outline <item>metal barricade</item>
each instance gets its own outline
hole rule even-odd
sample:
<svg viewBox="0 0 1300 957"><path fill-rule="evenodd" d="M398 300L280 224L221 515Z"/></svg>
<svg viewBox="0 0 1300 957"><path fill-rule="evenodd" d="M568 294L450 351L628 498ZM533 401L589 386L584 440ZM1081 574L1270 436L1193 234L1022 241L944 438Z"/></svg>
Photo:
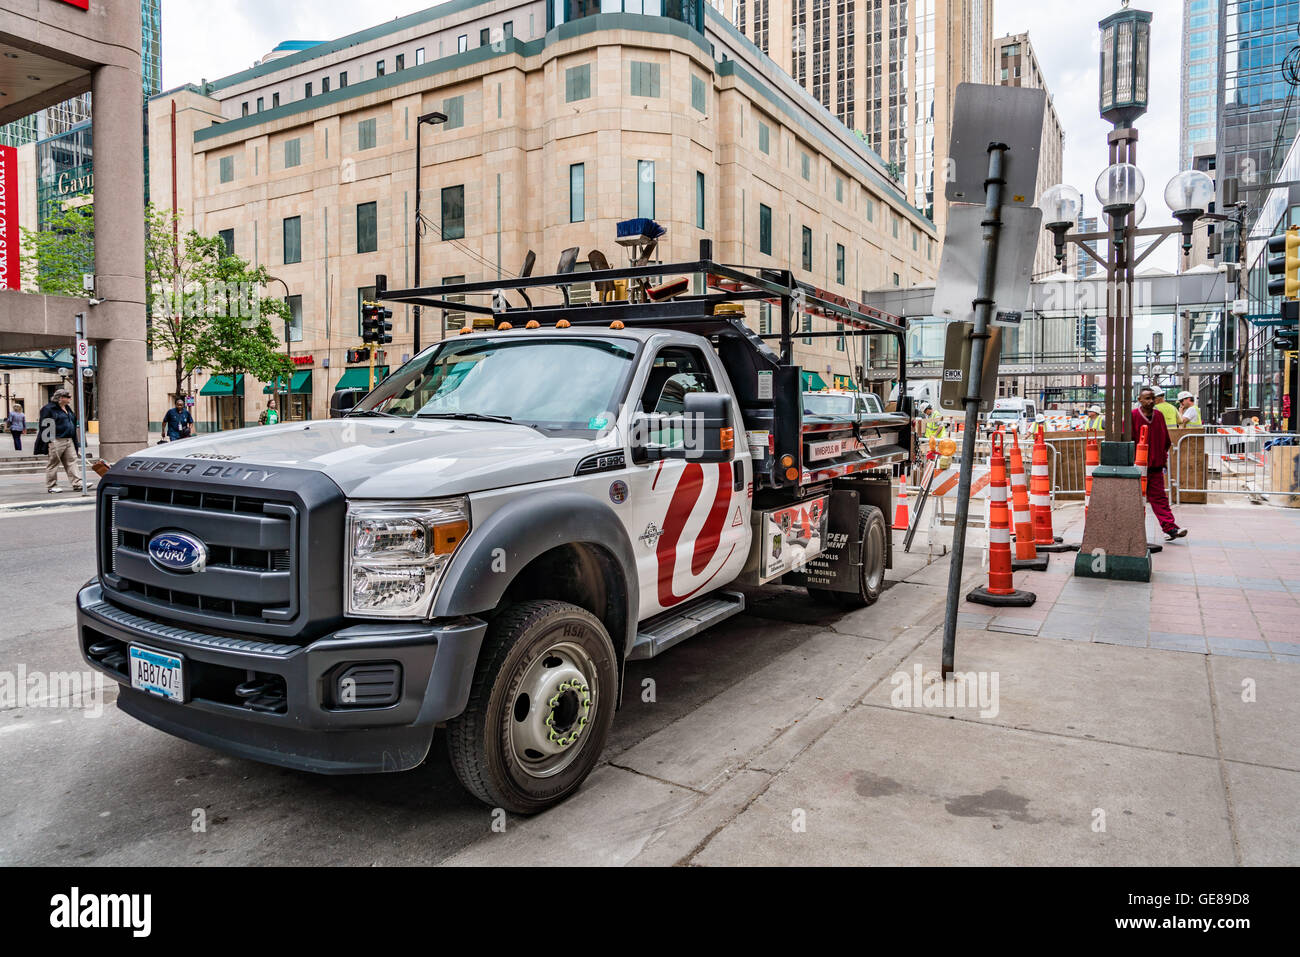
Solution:
<svg viewBox="0 0 1300 957"><path fill-rule="evenodd" d="M1300 438L1289 432L1269 432L1250 426L1206 426L1203 433L1186 434L1179 437L1172 452L1168 470L1173 502L1177 504L1199 504L1207 502L1210 495L1249 496L1253 501L1300 508Z"/></svg>
<svg viewBox="0 0 1300 957"><path fill-rule="evenodd" d="M1086 446L1089 436L1085 430L1072 435L1051 437L1045 440L1049 450L1049 471L1053 495L1058 499L1082 500L1085 492L1086 464Z"/></svg>

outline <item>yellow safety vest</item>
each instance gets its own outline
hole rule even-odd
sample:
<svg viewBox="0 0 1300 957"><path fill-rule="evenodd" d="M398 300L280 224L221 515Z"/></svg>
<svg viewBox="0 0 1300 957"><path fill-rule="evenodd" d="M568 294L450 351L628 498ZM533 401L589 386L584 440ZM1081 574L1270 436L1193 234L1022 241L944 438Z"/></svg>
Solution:
<svg viewBox="0 0 1300 957"><path fill-rule="evenodd" d="M932 416L926 420L924 434L926 438L942 438L946 432L946 425L942 419L937 416Z"/></svg>
<svg viewBox="0 0 1300 957"><path fill-rule="evenodd" d="M1161 412L1166 421L1167 427L1172 428L1177 427L1179 419L1177 410L1167 400L1156 404L1155 409Z"/></svg>
<svg viewBox="0 0 1300 957"><path fill-rule="evenodd" d="M1193 427L1202 425L1202 420L1200 410L1198 406L1194 405L1192 407L1195 411L1195 415L1193 419L1183 423L1183 427ZM1181 419L1181 412L1180 414L1180 421Z"/></svg>
<svg viewBox="0 0 1300 957"><path fill-rule="evenodd" d="M1086 429L1099 431L1103 429L1103 417L1100 415L1093 415L1088 418L1086 422Z"/></svg>

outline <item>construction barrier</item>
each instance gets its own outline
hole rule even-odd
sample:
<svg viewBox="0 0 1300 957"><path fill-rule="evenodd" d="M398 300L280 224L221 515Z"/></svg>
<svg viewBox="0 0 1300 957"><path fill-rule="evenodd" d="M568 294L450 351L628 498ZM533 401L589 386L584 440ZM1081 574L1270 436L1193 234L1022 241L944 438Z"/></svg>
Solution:
<svg viewBox="0 0 1300 957"><path fill-rule="evenodd" d="M988 548L988 585L968 592L967 601L999 607L1032 605L1036 600L1035 594L1014 588L1011 548L1010 514L1008 508L1008 483L1002 436L998 433L994 436L990 467L990 478Z"/></svg>
<svg viewBox="0 0 1300 957"><path fill-rule="evenodd" d="M1171 488L1170 495L1174 504L1205 503L1212 495L1249 497L1252 501L1288 507L1300 507L1300 438L1289 432L1267 432L1251 426L1230 427L1210 426L1203 431L1182 430L1175 441L1168 470Z"/></svg>

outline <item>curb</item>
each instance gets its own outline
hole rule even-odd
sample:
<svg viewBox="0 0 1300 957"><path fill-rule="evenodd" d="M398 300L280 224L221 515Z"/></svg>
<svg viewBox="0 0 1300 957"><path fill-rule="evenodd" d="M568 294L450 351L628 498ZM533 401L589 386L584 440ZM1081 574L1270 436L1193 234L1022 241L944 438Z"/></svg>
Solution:
<svg viewBox="0 0 1300 957"><path fill-rule="evenodd" d="M91 506L95 504L96 498L95 494L83 495L73 493L66 496L53 496L48 493L46 498L20 502L6 503L0 503L0 515L10 512L27 511L49 508L68 507L80 505Z"/></svg>

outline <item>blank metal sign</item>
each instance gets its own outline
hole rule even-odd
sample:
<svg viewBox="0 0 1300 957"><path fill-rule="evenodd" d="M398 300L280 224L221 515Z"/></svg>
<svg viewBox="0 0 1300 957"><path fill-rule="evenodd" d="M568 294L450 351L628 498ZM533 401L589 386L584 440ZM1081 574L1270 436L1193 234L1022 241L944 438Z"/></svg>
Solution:
<svg viewBox="0 0 1300 957"><path fill-rule="evenodd" d="M1039 156L1047 93L1042 89L963 83L957 87L944 196L950 202L983 204L985 199L984 183L988 170L988 147L993 141L1005 144L1010 148L1004 155L1004 206L1031 206L1035 205Z"/></svg>

